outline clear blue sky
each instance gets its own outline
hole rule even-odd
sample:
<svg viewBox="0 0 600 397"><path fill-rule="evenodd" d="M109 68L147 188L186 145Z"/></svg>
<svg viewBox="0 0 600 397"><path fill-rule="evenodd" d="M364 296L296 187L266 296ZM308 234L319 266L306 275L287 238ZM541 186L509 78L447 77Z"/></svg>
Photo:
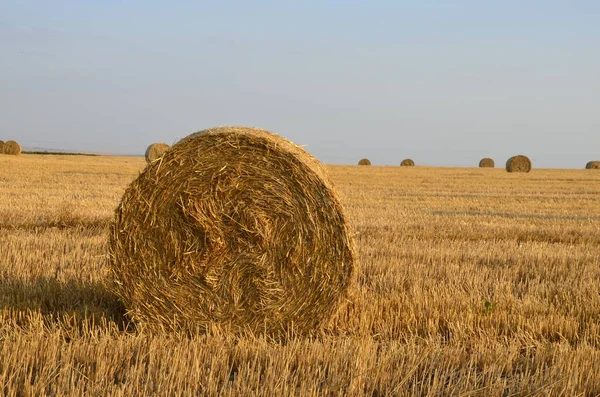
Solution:
<svg viewBox="0 0 600 397"><path fill-rule="evenodd" d="M148 144L159 141L171 143L193 132L218 125L246 125L272 130L305 147L316 157L329 163L354 163L366 156L375 164L396 165L407 156L424 165L472 166L487 155L502 164L509 156L521 153L530 156L538 167L583 167L587 161L600 159L600 0L404 1L203 2L115 1L0 1L0 138L20 141L23 146L133 154L142 154Z"/></svg>

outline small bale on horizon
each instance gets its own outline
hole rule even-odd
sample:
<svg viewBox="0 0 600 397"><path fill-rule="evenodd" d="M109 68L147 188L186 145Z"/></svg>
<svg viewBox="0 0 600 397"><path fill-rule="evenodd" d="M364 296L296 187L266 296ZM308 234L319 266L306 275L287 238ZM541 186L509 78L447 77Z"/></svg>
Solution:
<svg viewBox="0 0 600 397"><path fill-rule="evenodd" d="M4 143L3 148L3 153L9 155L20 155L22 150L20 144L13 140L9 140Z"/></svg>
<svg viewBox="0 0 600 397"><path fill-rule="evenodd" d="M600 161L591 161L586 164L586 169L600 169Z"/></svg>
<svg viewBox="0 0 600 397"><path fill-rule="evenodd" d="M218 127L192 134L172 146L159 161L153 162L128 186L116 211L109 235L109 266L114 281L113 288L123 301L132 319L150 332L202 333L217 327L227 332L264 334L284 336L289 332L308 333L324 324L334 313L346 297L354 276L355 249L351 231L340 201L323 165L303 149L280 136L260 129L243 127Z"/></svg>
<svg viewBox="0 0 600 397"><path fill-rule="evenodd" d="M147 147L145 154L145 158L147 163L150 163L163 156L165 152L169 149L169 145L165 143L154 143Z"/></svg>
<svg viewBox="0 0 600 397"><path fill-rule="evenodd" d="M371 164L370 160L365 158L361 159L358 163L358 165L363 166L370 166Z"/></svg>
<svg viewBox="0 0 600 397"><path fill-rule="evenodd" d="M531 160L526 156L522 155L518 155L512 157L507 160L506 164L506 168L507 172L522 172L527 173L531 171L532 165Z"/></svg>
<svg viewBox="0 0 600 397"><path fill-rule="evenodd" d="M3 149L5 142L1 140L0 141L0 154L3 154Z"/></svg>
<svg viewBox="0 0 600 397"><path fill-rule="evenodd" d="M401 161L400 166L411 167L415 166L415 164L413 160L409 158L402 160L402 163Z"/></svg>
<svg viewBox="0 0 600 397"><path fill-rule="evenodd" d="M484 158L480 160L479 165L480 168L495 168L495 163L493 159L489 158Z"/></svg>

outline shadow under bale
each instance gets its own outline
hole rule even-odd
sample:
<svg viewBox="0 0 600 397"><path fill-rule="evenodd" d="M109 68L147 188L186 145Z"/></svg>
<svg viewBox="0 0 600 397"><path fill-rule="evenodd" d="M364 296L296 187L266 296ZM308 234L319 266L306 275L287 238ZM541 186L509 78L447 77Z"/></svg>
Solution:
<svg viewBox="0 0 600 397"><path fill-rule="evenodd" d="M51 277L40 277L29 280L25 280L13 277L3 277L0 281L0 309L4 314L4 321L13 320L16 325L27 327L27 316L18 315L21 313L39 313L46 323L50 326L58 320L67 317L79 324L87 323L100 325L103 321L114 323L116 328L123 330L131 330L132 325L126 317L126 310L119 297L103 284L98 282L81 282L76 280L60 281Z"/></svg>

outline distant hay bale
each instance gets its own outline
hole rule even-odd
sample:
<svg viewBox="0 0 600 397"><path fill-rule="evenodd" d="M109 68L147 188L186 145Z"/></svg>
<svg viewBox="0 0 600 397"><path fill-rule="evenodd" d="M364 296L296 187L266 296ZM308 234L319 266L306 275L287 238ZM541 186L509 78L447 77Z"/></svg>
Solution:
<svg viewBox="0 0 600 397"><path fill-rule="evenodd" d="M586 164L586 169L600 169L600 161L591 161Z"/></svg>
<svg viewBox="0 0 600 397"><path fill-rule="evenodd" d="M3 149L3 153L9 155L20 155L21 153L21 148L20 144L15 141L11 140L4 142Z"/></svg>
<svg viewBox="0 0 600 397"><path fill-rule="evenodd" d="M493 168L495 167L495 163L493 159L489 158L482 158L479 163L479 167L484 168Z"/></svg>
<svg viewBox="0 0 600 397"><path fill-rule="evenodd" d="M370 166L371 164L370 160L365 158L361 159L358 163L358 165L365 166Z"/></svg>
<svg viewBox="0 0 600 397"><path fill-rule="evenodd" d="M245 127L219 127L190 135L171 147L159 162L150 163L134 182L129 185L116 212L109 239L109 264L115 283L115 291L123 300L133 319L152 331L204 331L216 324L232 331L280 334L288 331L303 332L316 328L328 319L346 294L353 277L354 245L342 207L323 166L302 148L271 132Z"/></svg>
<svg viewBox="0 0 600 397"><path fill-rule="evenodd" d="M3 154L3 148L5 143L3 142L5 141L0 140L0 154Z"/></svg>
<svg viewBox="0 0 600 397"><path fill-rule="evenodd" d="M512 157L507 160L506 164L506 168L507 172L523 172L527 173L531 171L532 165L530 159L526 156L522 155L518 155Z"/></svg>
<svg viewBox="0 0 600 397"><path fill-rule="evenodd" d="M162 156L169 149L169 145L165 143L154 143L147 147L145 154L145 158L148 163L150 163L155 160Z"/></svg>
<svg viewBox="0 0 600 397"><path fill-rule="evenodd" d="M404 159L400 164L400 166L411 167L415 166L415 164L413 160L408 158L409 159Z"/></svg>

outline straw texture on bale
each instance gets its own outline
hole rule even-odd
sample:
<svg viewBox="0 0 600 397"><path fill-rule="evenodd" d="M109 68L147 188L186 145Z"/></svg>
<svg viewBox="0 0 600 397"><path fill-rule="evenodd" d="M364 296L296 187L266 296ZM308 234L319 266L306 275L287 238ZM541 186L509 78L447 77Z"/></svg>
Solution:
<svg viewBox="0 0 600 397"><path fill-rule="evenodd" d="M192 134L171 147L159 162L151 163L127 189L117 209L109 240L109 261L117 294L122 298L132 318L146 328L155 331L204 331L215 326L232 331L277 334L289 332L306 332L316 328L331 316L346 294L354 273L354 246L342 207L322 165L300 147L275 134L258 129L242 127L219 127Z"/></svg>
<svg viewBox="0 0 600 397"><path fill-rule="evenodd" d="M145 154L145 158L148 163L149 163L157 159L162 156L169 149L169 145L165 143L155 143L147 147Z"/></svg>
<svg viewBox="0 0 600 397"><path fill-rule="evenodd" d="M506 164L506 168L507 172L523 172L527 173L531 171L532 165L530 159L526 156L522 155L518 155L512 157L507 160Z"/></svg>
<svg viewBox="0 0 600 397"><path fill-rule="evenodd" d="M484 168L493 168L495 167L495 163L493 159L489 158L482 158L479 163L479 167Z"/></svg>
<svg viewBox="0 0 600 397"><path fill-rule="evenodd" d="M404 166L409 167L415 166L415 164L413 160L411 159L404 159L400 164L400 166Z"/></svg>
<svg viewBox="0 0 600 397"><path fill-rule="evenodd" d="M591 161L586 164L586 169L600 169L600 161Z"/></svg>
<svg viewBox="0 0 600 397"><path fill-rule="evenodd" d="M371 165L371 163L369 159L364 158L362 159L358 162L358 165L369 166Z"/></svg>
<svg viewBox="0 0 600 397"><path fill-rule="evenodd" d="M5 142L3 146L3 150L4 154L11 155L20 155L21 153L21 147L16 141L10 140Z"/></svg>
<svg viewBox="0 0 600 397"><path fill-rule="evenodd" d="M3 154L4 142L5 141L0 140L0 154Z"/></svg>

